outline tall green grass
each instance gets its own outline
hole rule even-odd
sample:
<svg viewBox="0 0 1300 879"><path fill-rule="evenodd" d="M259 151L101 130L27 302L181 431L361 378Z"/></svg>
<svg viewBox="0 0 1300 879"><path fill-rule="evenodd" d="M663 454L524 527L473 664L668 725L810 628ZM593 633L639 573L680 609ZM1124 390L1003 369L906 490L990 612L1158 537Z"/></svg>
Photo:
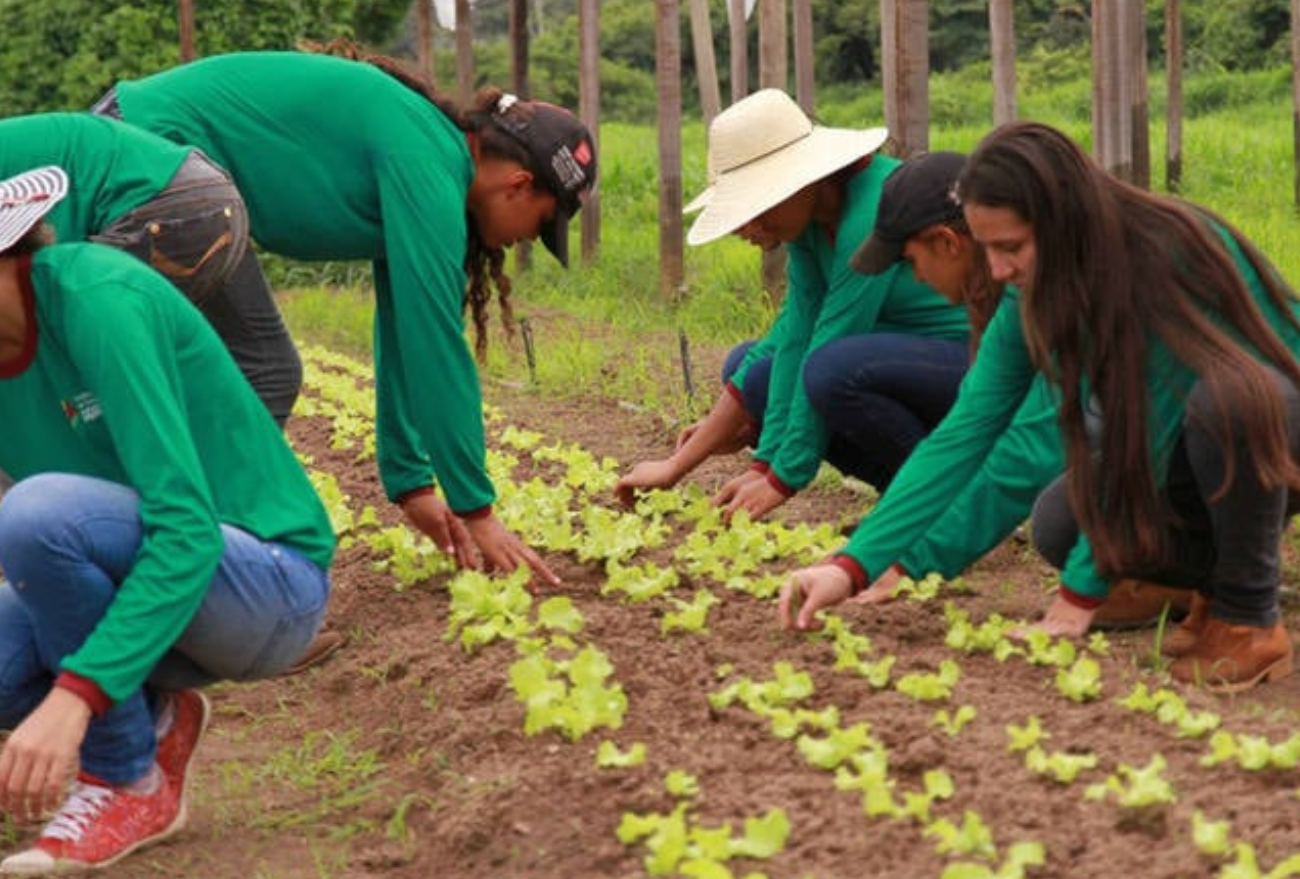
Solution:
<svg viewBox="0 0 1300 879"><path fill-rule="evenodd" d="M593 262L581 261L575 229L570 271L561 270L539 245L533 248L532 269L515 275L514 304L519 315L547 315L534 329L539 363L528 371L521 347L496 344L487 375L504 381L533 382L540 391L561 394L605 394L663 412L670 421L691 417L711 396L715 375L702 373L695 380L707 388L698 401L683 401L679 390L678 333L684 331L692 344L707 352L761 334L773 318L773 304L761 289L758 251L734 238L685 251L683 288L666 292L660 284L659 171L655 128L614 122L600 129L601 248ZM1300 290L1300 218L1295 211L1289 69L1238 74L1218 73L1190 77L1186 83L1182 195L1221 213L1268 253L1291 284ZM1091 96L1086 56L1059 54L1022 59L1018 71L1019 115L1057 125L1090 149ZM284 310L294 336L358 354L369 348L371 313L368 292L308 287L283 294ZM989 128L992 110L987 66L931 77L931 148L970 151ZM821 124L856 128L882 124L880 90L837 88L820 92L816 115ZM705 133L701 121L689 119L682 134L684 198L688 200L705 186ZM1152 79L1151 140L1153 189L1163 190L1165 149L1163 79Z"/></svg>

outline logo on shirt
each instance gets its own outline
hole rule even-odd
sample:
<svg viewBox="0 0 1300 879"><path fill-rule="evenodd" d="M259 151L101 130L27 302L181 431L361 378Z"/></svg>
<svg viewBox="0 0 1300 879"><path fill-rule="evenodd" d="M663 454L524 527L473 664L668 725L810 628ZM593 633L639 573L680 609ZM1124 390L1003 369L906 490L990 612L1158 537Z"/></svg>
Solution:
<svg viewBox="0 0 1300 879"><path fill-rule="evenodd" d="M96 396L87 390L73 396L71 400L66 399L61 402L62 411L70 426L76 428L79 424L92 422L99 419L102 415L102 409Z"/></svg>

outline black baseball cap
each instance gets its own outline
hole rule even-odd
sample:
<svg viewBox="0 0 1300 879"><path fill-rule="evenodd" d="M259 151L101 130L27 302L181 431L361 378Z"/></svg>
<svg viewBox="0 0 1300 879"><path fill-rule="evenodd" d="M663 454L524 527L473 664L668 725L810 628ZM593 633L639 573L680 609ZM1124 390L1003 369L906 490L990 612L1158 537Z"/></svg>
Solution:
<svg viewBox="0 0 1300 879"><path fill-rule="evenodd" d="M557 198L555 217L543 226L540 237L544 245L564 266L568 266L568 221L581 207L583 197L595 185L597 166L595 144L588 129L573 113L559 106L539 101L522 101L512 94L505 94L498 101L493 118L498 125L526 148L532 159L532 170L540 179L540 184Z"/></svg>
<svg viewBox="0 0 1300 879"><path fill-rule="evenodd" d="M907 239L926 228L962 217L962 209L955 195L955 186L966 161L966 155L953 152L933 152L912 157L903 162L884 182L878 207L874 231L850 259L850 266L859 273L870 275L879 274L900 260Z"/></svg>

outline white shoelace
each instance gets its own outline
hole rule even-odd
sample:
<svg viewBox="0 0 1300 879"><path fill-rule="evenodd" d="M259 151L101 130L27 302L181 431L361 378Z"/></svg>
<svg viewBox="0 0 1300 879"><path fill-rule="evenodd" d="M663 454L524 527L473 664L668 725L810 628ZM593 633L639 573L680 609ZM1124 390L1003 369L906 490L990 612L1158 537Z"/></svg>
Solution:
<svg viewBox="0 0 1300 879"><path fill-rule="evenodd" d="M108 787L90 784L79 780L75 782L68 797L59 813L43 830L42 836L75 842L79 839L99 814L104 810L115 795L115 791Z"/></svg>

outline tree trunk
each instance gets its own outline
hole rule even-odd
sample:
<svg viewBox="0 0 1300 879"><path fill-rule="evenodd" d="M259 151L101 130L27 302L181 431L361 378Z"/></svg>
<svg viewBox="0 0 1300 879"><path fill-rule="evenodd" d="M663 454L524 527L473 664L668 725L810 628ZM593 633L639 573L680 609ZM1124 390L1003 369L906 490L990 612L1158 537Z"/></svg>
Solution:
<svg viewBox="0 0 1300 879"><path fill-rule="evenodd" d="M511 88L514 94L525 100L530 96L529 65L528 0L510 0L508 25L509 29L511 72ZM526 239L517 243L514 248L514 259L516 268L521 271L527 271L532 265L532 251L531 242Z"/></svg>
<svg viewBox="0 0 1300 879"><path fill-rule="evenodd" d="M729 0L729 30L731 86L730 90L732 104L748 95L748 33L745 15L745 0Z"/></svg>
<svg viewBox="0 0 1300 879"><path fill-rule="evenodd" d="M678 0L656 0L656 84L658 95L658 139L660 174L659 224L660 228L660 287L663 294L671 298L678 297L684 281L682 198L680 13Z"/></svg>
<svg viewBox="0 0 1300 879"><path fill-rule="evenodd" d="M1291 48L1293 68L1293 122L1294 162L1296 171L1295 186L1295 203L1300 208L1300 0L1291 0Z"/></svg>
<svg viewBox="0 0 1300 879"><path fill-rule="evenodd" d="M713 34L709 15L708 0L689 0L692 39L702 114L706 128L719 113L721 102L713 40Z"/></svg>
<svg viewBox="0 0 1300 879"><path fill-rule="evenodd" d="M786 0L758 0L759 30L759 84L761 88L775 88L784 91L788 90L787 11ZM786 249L783 245L762 253L762 286L774 304L778 304L783 299L785 288Z"/></svg>
<svg viewBox="0 0 1300 879"><path fill-rule="evenodd" d="M455 56L456 60L458 100L463 104L468 104L474 93L473 24L471 7L468 0L456 0Z"/></svg>
<svg viewBox="0 0 1300 879"><path fill-rule="evenodd" d="M1132 168L1131 110L1126 83L1128 54L1124 50L1127 27L1121 8L1122 0L1093 0L1092 38L1093 76L1093 155L1104 168L1124 179L1130 179Z"/></svg>
<svg viewBox="0 0 1300 879"><path fill-rule="evenodd" d="M600 104L599 48L599 0L579 0L579 115L590 131L599 155ZM600 196L598 186L585 196L581 213L581 254L584 262L593 261L598 254L600 245Z"/></svg>
<svg viewBox="0 0 1300 879"><path fill-rule="evenodd" d="M1128 18L1126 57L1129 63L1129 73L1126 78L1129 88L1130 128L1132 168L1130 179L1134 184L1145 189L1150 189L1151 161L1149 118L1149 82L1147 58L1146 19L1144 2L1133 2L1125 5Z"/></svg>
<svg viewBox="0 0 1300 879"><path fill-rule="evenodd" d="M811 0L793 0L793 37L795 64L796 101L809 117L815 116L815 69L813 19Z"/></svg>
<svg viewBox="0 0 1300 879"><path fill-rule="evenodd" d="M994 100L994 125L1000 125L1013 120L1017 117L1016 83L1016 59L1014 13L1014 0L990 0L989 12Z"/></svg>
<svg viewBox="0 0 1300 879"><path fill-rule="evenodd" d="M195 58L194 42L194 21L192 0L178 0L179 55L181 63L187 63Z"/></svg>
<svg viewBox="0 0 1300 879"><path fill-rule="evenodd" d="M416 0L415 8L416 18L416 34L417 66L420 73L431 84L436 82L433 57L434 30L432 0Z"/></svg>
<svg viewBox="0 0 1300 879"><path fill-rule="evenodd" d="M1165 15L1167 93L1166 148L1166 189L1171 192L1179 192L1182 176L1183 130L1184 105L1183 96L1183 33L1181 9L1181 0L1166 0Z"/></svg>
<svg viewBox="0 0 1300 879"><path fill-rule="evenodd" d="M928 149L928 89L929 67L928 42L928 0L881 0L882 44L882 64L885 98L886 124L904 156Z"/></svg>

